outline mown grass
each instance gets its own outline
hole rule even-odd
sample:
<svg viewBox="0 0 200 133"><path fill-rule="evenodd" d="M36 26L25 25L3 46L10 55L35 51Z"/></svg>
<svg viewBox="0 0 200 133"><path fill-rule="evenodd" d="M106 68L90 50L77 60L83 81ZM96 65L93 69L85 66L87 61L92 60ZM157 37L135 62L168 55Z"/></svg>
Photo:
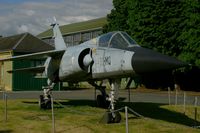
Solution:
<svg viewBox="0 0 200 133"><path fill-rule="evenodd" d="M162 132L173 133L181 133L183 132L196 133L200 132L200 129L196 129L191 127L195 125L194 116L194 109L191 105L186 107L186 114L183 114L183 107L179 105L180 106L170 106L161 104L151 103L120 103L116 106L119 108L125 105L130 107L144 116L146 118L135 118L134 116L129 114L129 132L144 133L158 133ZM56 101L54 111L55 112L56 130L57 133L120 133L125 132L125 121L124 112L121 112L122 116L122 122L117 124L105 124L99 123L103 115L106 110L95 107L94 101L88 100L63 100L61 101ZM49 133L52 131L51 110L40 110L38 107L37 100L8 100L8 119L6 123L4 120L4 102L0 100L0 133ZM199 113L197 116L198 120L200 120ZM199 106L197 110L200 110ZM197 125L200 125L198 121Z"/></svg>

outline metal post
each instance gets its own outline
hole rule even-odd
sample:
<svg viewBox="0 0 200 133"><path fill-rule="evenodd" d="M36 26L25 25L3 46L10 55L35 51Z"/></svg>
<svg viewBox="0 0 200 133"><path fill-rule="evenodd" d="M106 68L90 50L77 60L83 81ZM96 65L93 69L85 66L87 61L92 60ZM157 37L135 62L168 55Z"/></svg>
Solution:
<svg viewBox="0 0 200 133"><path fill-rule="evenodd" d="M5 92L3 90L2 95L3 101L5 100L5 96L4 98Z"/></svg>
<svg viewBox="0 0 200 133"><path fill-rule="evenodd" d="M54 111L53 98L54 97L51 97L51 101L52 115L52 133L55 133L55 122Z"/></svg>
<svg viewBox="0 0 200 133"><path fill-rule="evenodd" d="M177 99L178 91L176 87L175 94L175 105L177 105L177 101L178 97Z"/></svg>
<svg viewBox="0 0 200 133"><path fill-rule="evenodd" d="M4 110L5 116L5 123L7 120L7 94L4 94L4 98L5 106L5 112Z"/></svg>
<svg viewBox="0 0 200 133"><path fill-rule="evenodd" d="M126 123L126 133L129 133L128 122L128 109L126 105L125 107L125 111Z"/></svg>
<svg viewBox="0 0 200 133"><path fill-rule="evenodd" d="M184 115L186 112L185 106L186 102L186 93L184 91L183 103L184 111Z"/></svg>
<svg viewBox="0 0 200 133"><path fill-rule="evenodd" d="M129 95L128 99L129 97L129 103L131 101L130 94L130 86L128 89L128 97Z"/></svg>
<svg viewBox="0 0 200 133"><path fill-rule="evenodd" d="M195 104L194 102L195 110L195 126L197 126L197 96L195 96Z"/></svg>
<svg viewBox="0 0 200 133"><path fill-rule="evenodd" d="M97 99L96 95L97 91L96 93L96 86L94 89L94 106L98 106L97 103Z"/></svg>
<svg viewBox="0 0 200 133"><path fill-rule="evenodd" d="M59 87L59 92L61 89L61 83L60 82L58 83Z"/></svg>
<svg viewBox="0 0 200 133"><path fill-rule="evenodd" d="M95 90L94 93L94 97L95 103L97 99L96 98L96 88L93 90Z"/></svg>
<svg viewBox="0 0 200 133"><path fill-rule="evenodd" d="M168 88L168 98L169 106L171 103L171 91L169 86Z"/></svg>

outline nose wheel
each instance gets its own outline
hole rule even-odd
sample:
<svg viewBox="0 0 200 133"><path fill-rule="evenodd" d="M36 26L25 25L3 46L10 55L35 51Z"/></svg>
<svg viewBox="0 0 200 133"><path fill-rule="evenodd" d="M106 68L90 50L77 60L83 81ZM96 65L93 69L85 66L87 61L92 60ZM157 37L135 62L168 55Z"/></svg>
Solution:
<svg viewBox="0 0 200 133"><path fill-rule="evenodd" d="M52 96L48 95L48 99L44 99L44 96L42 95L40 95L39 100L39 105L40 109L51 109L51 97Z"/></svg>
<svg viewBox="0 0 200 133"><path fill-rule="evenodd" d="M39 101L39 105L40 109L51 109L51 97L53 88L55 84L56 83L53 83L47 86L48 87L43 87L43 93L45 94L41 95L40 94Z"/></svg>
<svg viewBox="0 0 200 133"><path fill-rule="evenodd" d="M115 123L120 123L121 119L121 113L120 115L119 111L113 112L108 111L106 112L105 113L101 121L103 123L108 123L106 124Z"/></svg>
<svg viewBox="0 0 200 133"><path fill-rule="evenodd" d="M103 108L107 108L108 110L104 115L102 121L103 119L103 123L119 123L121 120L121 116L119 112L115 110L115 104L118 98L118 91L120 87L121 83L121 80L119 79L113 79L115 80L111 80L110 85L111 83L111 90L109 95L107 95L105 89L107 87L99 86L98 85L94 83L89 83L94 86L96 90L97 89L100 90L101 94L102 95L97 95L96 102L97 100L97 106Z"/></svg>
<svg viewBox="0 0 200 133"><path fill-rule="evenodd" d="M110 101L110 104L109 109L106 114L105 116L106 120L105 122L108 123L119 123L121 120L121 115L118 110L117 112L115 109L115 105L118 98L118 92L121 84L121 80L117 79L114 80L113 79L110 83L111 85L111 89L108 100Z"/></svg>

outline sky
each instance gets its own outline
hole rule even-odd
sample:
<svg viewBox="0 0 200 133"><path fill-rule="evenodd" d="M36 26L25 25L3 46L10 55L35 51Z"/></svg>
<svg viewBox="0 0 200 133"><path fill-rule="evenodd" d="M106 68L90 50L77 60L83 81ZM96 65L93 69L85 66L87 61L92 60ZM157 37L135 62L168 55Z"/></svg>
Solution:
<svg viewBox="0 0 200 133"><path fill-rule="evenodd" d="M49 24L50 25L53 17L56 17L57 20L60 25L63 25L78 22L84 21L97 18L106 16L110 12L113 7L112 2L112 0L0 0L0 35L4 36L8 36L21 33L28 32L34 35L36 35L50 28Z"/></svg>

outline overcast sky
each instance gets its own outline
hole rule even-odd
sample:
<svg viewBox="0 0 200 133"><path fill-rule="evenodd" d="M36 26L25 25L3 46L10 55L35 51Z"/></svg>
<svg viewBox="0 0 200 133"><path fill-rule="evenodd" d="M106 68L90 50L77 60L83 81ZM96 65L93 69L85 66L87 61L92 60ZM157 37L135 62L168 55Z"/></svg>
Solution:
<svg viewBox="0 0 200 133"><path fill-rule="evenodd" d="M106 16L110 12L113 7L112 2L112 0L0 0L0 35L7 36L15 34L17 34L25 32L29 32L33 34L34 35L36 35L50 28L49 26L51 21L51 18L56 17L59 24L62 25L77 22L93 19Z"/></svg>

